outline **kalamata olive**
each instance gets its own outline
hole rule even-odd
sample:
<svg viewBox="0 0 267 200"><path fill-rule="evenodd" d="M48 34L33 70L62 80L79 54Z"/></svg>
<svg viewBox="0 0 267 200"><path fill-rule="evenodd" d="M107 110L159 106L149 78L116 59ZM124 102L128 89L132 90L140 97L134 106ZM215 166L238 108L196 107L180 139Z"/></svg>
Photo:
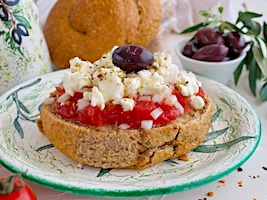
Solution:
<svg viewBox="0 0 267 200"><path fill-rule="evenodd" d="M222 35L218 30L208 27L203 27L198 30L194 36L196 39L198 43L201 47L212 44L223 44L225 43L224 39Z"/></svg>
<svg viewBox="0 0 267 200"><path fill-rule="evenodd" d="M12 37L17 44L20 45L22 41L22 36L18 33L18 29L13 29L11 34L12 36Z"/></svg>
<svg viewBox="0 0 267 200"><path fill-rule="evenodd" d="M20 0L3 0L4 3L9 6L13 6L19 3Z"/></svg>
<svg viewBox="0 0 267 200"><path fill-rule="evenodd" d="M124 45L126 46L121 46L115 49L112 55L112 61L114 65L120 68L128 73L133 72L139 71L144 69L148 69L152 64L154 60L154 58L151 52L147 49L143 47L135 45Z"/></svg>
<svg viewBox="0 0 267 200"><path fill-rule="evenodd" d="M229 50L229 55L231 58L235 58L239 56L244 48L245 48L246 44L245 39L243 35L237 32L229 32L225 37L225 44L228 46Z"/></svg>
<svg viewBox="0 0 267 200"><path fill-rule="evenodd" d="M210 44L212 45L208 45L201 48L195 52L192 58L197 60L213 62L218 62L223 61L226 56L228 52L228 47L222 44Z"/></svg>
<svg viewBox="0 0 267 200"><path fill-rule="evenodd" d="M18 23L17 26L17 30L19 34L25 36L29 36L28 30L27 29L24 24L20 23Z"/></svg>
<svg viewBox="0 0 267 200"><path fill-rule="evenodd" d="M197 51L197 47L195 43L193 42L187 42L182 51L182 54L187 57L191 58L196 51Z"/></svg>
<svg viewBox="0 0 267 200"><path fill-rule="evenodd" d="M8 13L6 9L6 8L1 5L0 6L0 16L1 20L6 21L8 21Z"/></svg>

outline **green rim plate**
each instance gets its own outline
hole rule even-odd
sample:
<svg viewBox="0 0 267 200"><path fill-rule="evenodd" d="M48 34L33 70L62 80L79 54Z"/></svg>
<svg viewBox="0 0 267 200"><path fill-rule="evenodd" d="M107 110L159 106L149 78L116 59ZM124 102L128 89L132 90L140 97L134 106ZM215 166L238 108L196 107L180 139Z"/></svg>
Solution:
<svg viewBox="0 0 267 200"><path fill-rule="evenodd" d="M47 139L40 133L35 123L39 116L39 111L41 104L51 91L53 91L55 86L60 83L66 70L62 70L51 73L32 79L17 86L0 97L0 163L8 169L17 173L21 173L23 177L41 185L65 192L75 193L75 194L106 197L137 197L166 194L183 191L198 187L221 178L235 170L246 161L248 160L258 146L261 135L261 124L258 115L250 104L241 96L229 88L217 82L201 77L197 77L202 83L205 90L209 95L214 105L215 109L212 120L212 126L204 142L196 149L188 154L189 161L182 161L174 159L168 160L144 170L102 169L84 166L83 169L77 168L77 163L68 158L51 145Z"/></svg>

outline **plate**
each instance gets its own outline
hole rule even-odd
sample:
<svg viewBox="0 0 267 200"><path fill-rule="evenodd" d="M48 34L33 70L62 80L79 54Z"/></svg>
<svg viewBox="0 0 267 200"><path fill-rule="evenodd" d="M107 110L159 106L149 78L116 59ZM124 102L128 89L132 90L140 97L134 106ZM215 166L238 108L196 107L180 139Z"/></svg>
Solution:
<svg viewBox="0 0 267 200"><path fill-rule="evenodd" d="M258 145L261 134L261 126L259 118L257 114L250 104L241 96L229 88L217 82L201 77L197 77L203 84L205 91L209 94L215 109L212 120L212 125L204 142L196 149L188 154L189 161L183 161L175 159L170 159L156 165L143 170L115 169L102 169L85 166L82 168L75 162L68 158L51 145L49 141L39 132L35 122L38 118L41 104L44 100L54 88L62 80L65 70L61 70L32 79L17 86L0 97L0 163L11 171L22 174L24 178L39 184L61 191L84 195L107 197L136 197L166 194L192 189L216 180L226 175L235 170L246 161L253 153Z"/></svg>

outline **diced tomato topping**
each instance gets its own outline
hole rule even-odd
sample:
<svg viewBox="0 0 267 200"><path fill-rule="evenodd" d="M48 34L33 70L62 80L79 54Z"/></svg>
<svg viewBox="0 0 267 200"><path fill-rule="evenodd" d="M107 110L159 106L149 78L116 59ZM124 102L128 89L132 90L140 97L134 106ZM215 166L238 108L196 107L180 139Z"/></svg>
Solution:
<svg viewBox="0 0 267 200"><path fill-rule="evenodd" d="M73 96L64 103L56 102L55 107L56 112L63 118L72 119L78 119L81 123L85 124L89 124L93 126L101 126L111 124L119 125L120 124L127 124L131 126L131 128L139 128L142 120L153 120L153 125L164 125L176 119L181 114L179 110L173 105L168 105L163 102L162 103L158 103L150 101L137 101L136 99L135 105L132 111L123 111L122 105L115 105L111 103L106 103L105 108L102 110L96 106L94 107L90 105L83 109L79 111L77 109L77 101L83 97L83 94L76 92ZM180 103L184 108L185 112L190 112L194 110L190 106L190 98L183 96L176 87L173 92L173 93L177 98ZM161 108L163 112L156 120L151 116L151 112L157 108ZM63 87L57 87L58 97L61 96L65 92ZM204 96L204 92L201 86L197 95Z"/></svg>

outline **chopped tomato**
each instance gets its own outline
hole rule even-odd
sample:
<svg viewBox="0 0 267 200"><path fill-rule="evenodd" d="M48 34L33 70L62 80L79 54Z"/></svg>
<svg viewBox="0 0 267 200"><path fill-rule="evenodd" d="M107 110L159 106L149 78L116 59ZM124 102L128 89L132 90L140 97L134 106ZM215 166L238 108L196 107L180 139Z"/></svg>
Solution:
<svg viewBox="0 0 267 200"><path fill-rule="evenodd" d="M64 103L55 103L55 110L61 117L69 119L73 119L77 118L81 123L85 124L89 124L95 126L101 126L109 124L129 124L132 128L136 128L140 127L142 120L153 120L153 125L164 125L176 119L181 114L179 110L173 105L168 105L163 102L162 103L158 103L150 101L135 101L135 105L132 111L123 111L122 105L115 105L110 102L106 104L103 110L96 106L94 107L90 105L79 111L77 109L77 101L83 97L82 93L75 93L74 96L69 99ZM190 106L191 99L182 95L176 87L173 92L173 93L177 98L180 103L184 108L185 112L190 112L193 110ZM151 116L151 112L157 108L161 108L163 112L159 117L155 119ZM62 88L58 86L57 91L59 96L63 94ZM205 95L201 87L197 95L201 96Z"/></svg>

